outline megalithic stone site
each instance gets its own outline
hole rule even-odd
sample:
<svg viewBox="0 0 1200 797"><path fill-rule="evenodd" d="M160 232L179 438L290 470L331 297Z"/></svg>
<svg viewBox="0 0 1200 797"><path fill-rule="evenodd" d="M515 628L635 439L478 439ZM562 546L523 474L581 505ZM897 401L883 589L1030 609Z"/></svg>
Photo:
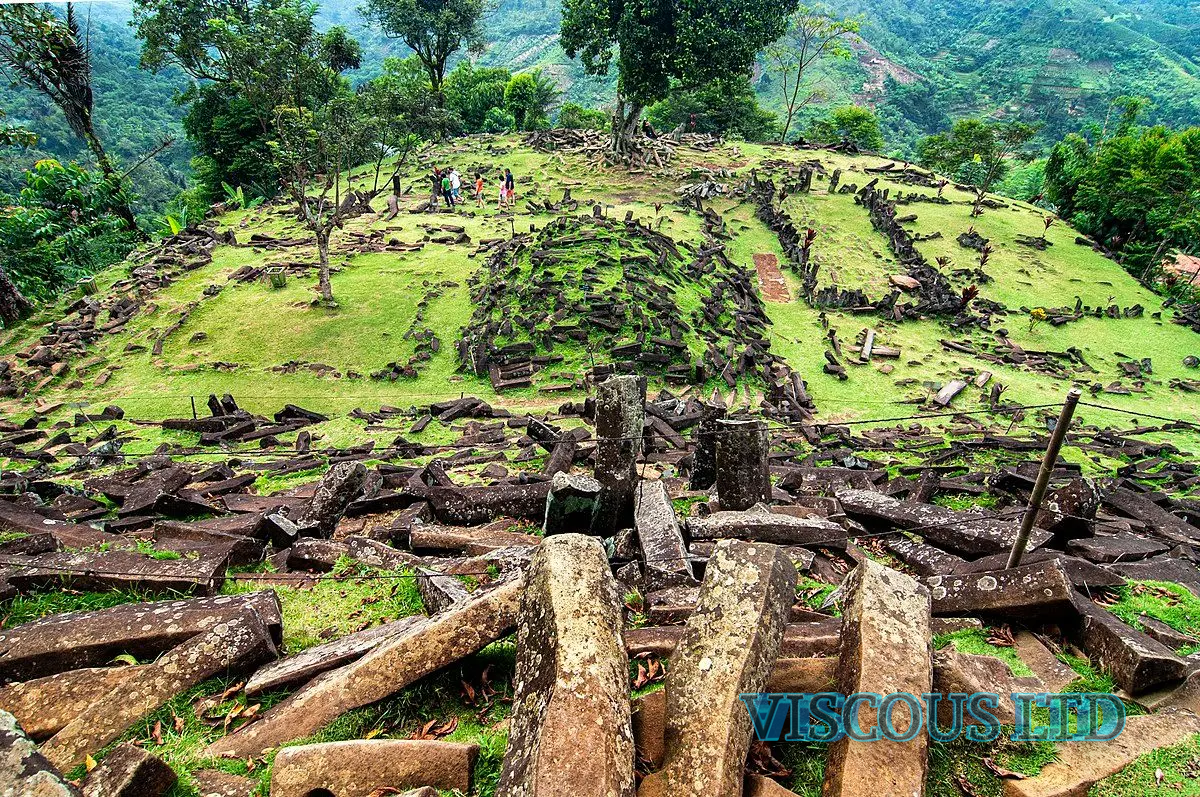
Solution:
<svg viewBox="0 0 1200 797"><path fill-rule="evenodd" d="M630 3L545 0L118 0L102 3L0 2L0 508L0 797L1135 797L1197 793L1200 770L1200 30L1193 7L1157 0L1119 11L1098 3L801 5L797 0Z"/></svg>

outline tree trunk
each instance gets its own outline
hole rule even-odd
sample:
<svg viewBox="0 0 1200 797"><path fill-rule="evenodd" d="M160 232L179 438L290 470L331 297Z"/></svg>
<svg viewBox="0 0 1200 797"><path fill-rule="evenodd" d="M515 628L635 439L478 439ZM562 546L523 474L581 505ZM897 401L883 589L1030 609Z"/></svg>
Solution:
<svg viewBox="0 0 1200 797"><path fill-rule="evenodd" d="M322 303L328 306L336 306L331 288L329 258L329 231L322 228L314 231L316 237L319 256L319 280L318 287Z"/></svg>
<svg viewBox="0 0 1200 797"><path fill-rule="evenodd" d="M117 173L99 139L89 126L85 131L85 141L96 159L100 169L107 178L119 186L122 177ZM134 215L129 205L124 202L115 203L112 210L122 220L129 231L135 234L138 240L146 240L146 235L138 226Z"/></svg>
<svg viewBox="0 0 1200 797"><path fill-rule="evenodd" d="M628 156L633 148L633 140L637 132L637 125L640 119L643 108L641 104L627 100L624 96L618 93L616 110L611 141L611 152L621 156Z"/></svg>
<svg viewBox="0 0 1200 797"><path fill-rule="evenodd" d="M17 323L32 310L33 306L31 302L23 296L16 284L11 280L4 269L0 267L0 319L6 328L10 328Z"/></svg>

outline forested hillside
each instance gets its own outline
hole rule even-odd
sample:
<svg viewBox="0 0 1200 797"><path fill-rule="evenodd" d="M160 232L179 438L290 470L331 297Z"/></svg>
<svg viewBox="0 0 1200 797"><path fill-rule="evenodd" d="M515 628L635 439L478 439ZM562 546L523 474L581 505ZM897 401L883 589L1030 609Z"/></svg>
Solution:
<svg viewBox="0 0 1200 797"><path fill-rule="evenodd" d="M128 2L81 4L81 22L88 35L92 57L96 125L101 138L128 169L170 136L174 139L170 147L138 168L136 178L140 210L160 209L185 186L191 153L179 124L185 110L174 102L175 95L187 86L186 78L174 69L157 75L138 68L140 48L128 24L131 15ZM9 76L0 68L0 107L11 121L37 131L38 145L28 150L5 152L0 159L0 192L13 191L23 183L22 171L42 157L83 158L87 149L72 134L61 113L49 99L29 89L9 86Z"/></svg>
<svg viewBox="0 0 1200 797"><path fill-rule="evenodd" d="M1147 97L1151 102L1141 121L1182 127L1200 120L1200 11L1186 0L1130 2L1032 0L979 4L958 0L874 1L836 0L828 5L834 13L862 18L861 39L853 44L854 59L818 63L814 80L827 99L801 111L801 122L817 117L833 106L853 103L873 105L879 113L887 151L913 156L918 139L963 116L1027 117L1044 123L1039 139L1049 143L1090 123L1103 126L1111 99L1124 95ZM126 1L89 6L99 129L122 159L133 163L169 133L178 138L173 146L138 171L143 206L160 205L183 185L190 153L178 125L184 110L172 101L188 80L174 69L156 75L136 68L140 47L128 25L130 11ZM612 103L615 79L588 76L558 45L561 5L554 0L503 0L484 22L487 50L476 59L480 65L524 69L545 68L563 90L563 99L597 108ZM0 109L38 131L41 143L22 157L0 159L0 187L13 187L23 167L44 155L73 156L81 152L52 103L30 91L0 86ZM407 54L407 48L365 24L354 0L331 0L320 5L320 23L346 25L363 46L362 67L347 74L356 83L379 75L384 56ZM780 110L779 83L761 61L753 83L764 107Z"/></svg>

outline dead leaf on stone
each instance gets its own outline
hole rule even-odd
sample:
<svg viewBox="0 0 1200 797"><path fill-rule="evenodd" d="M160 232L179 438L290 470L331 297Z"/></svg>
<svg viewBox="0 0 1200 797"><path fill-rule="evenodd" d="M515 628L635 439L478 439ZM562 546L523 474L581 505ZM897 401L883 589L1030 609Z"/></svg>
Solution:
<svg viewBox="0 0 1200 797"><path fill-rule="evenodd" d="M982 764L997 777L1003 779L1025 779L1027 776L1021 773L1009 770L999 765L990 757L983 757Z"/></svg>
<svg viewBox="0 0 1200 797"><path fill-rule="evenodd" d="M87 772L91 772L97 765L96 761L90 754L85 756L85 768Z"/></svg>
<svg viewBox="0 0 1200 797"><path fill-rule="evenodd" d="M1001 647L1014 647L1015 643L1014 636L1011 627L1002 624L1001 626L991 629L987 641L990 644Z"/></svg>
<svg viewBox="0 0 1200 797"><path fill-rule="evenodd" d="M402 793L398 789L391 787L379 787L372 790L368 795L368 797L384 797L385 795L398 794Z"/></svg>

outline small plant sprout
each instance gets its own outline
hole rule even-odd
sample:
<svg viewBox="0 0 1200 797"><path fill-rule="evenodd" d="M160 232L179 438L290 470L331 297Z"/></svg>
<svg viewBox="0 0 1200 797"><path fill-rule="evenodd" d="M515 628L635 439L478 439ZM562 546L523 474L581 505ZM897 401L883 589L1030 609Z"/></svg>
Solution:
<svg viewBox="0 0 1200 797"><path fill-rule="evenodd" d="M1044 227L1041 238L1045 242L1048 230L1055 224L1056 220L1053 216L1048 215L1043 218Z"/></svg>

